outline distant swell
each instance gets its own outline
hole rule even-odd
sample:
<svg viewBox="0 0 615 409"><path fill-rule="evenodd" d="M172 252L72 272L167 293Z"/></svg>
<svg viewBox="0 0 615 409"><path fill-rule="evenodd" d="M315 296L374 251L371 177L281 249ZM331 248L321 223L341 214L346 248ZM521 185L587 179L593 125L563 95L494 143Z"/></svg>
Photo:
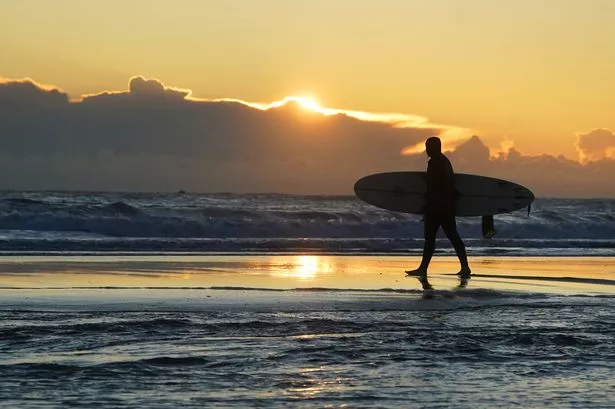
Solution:
<svg viewBox="0 0 615 409"><path fill-rule="evenodd" d="M119 193L77 193L47 192L18 194L0 192L0 252L50 252L54 251L75 252L266 252L389 253L421 251L423 230L420 216L387 211L365 204L352 196L243 195L215 194L192 195ZM479 217L458 218L458 228L474 254L500 255L528 253L547 256L554 251L570 255L585 254L578 249L589 249L589 255L615 255L615 200L536 199L529 216L523 211L495 216L497 233L493 240L482 240ZM448 249L446 239L440 248Z"/></svg>

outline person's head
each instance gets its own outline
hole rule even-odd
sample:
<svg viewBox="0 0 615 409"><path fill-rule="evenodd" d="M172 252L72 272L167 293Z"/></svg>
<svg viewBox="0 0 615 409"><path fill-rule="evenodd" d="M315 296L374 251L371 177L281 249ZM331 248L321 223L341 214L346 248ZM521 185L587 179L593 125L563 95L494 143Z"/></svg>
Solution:
<svg viewBox="0 0 615 409"><path fill-rule="evenodd" d="M433 157L433 156L441 154L441 140L437 137L431 137L426 140L425 144L426 148L426 152L429 157Z"/></svg>

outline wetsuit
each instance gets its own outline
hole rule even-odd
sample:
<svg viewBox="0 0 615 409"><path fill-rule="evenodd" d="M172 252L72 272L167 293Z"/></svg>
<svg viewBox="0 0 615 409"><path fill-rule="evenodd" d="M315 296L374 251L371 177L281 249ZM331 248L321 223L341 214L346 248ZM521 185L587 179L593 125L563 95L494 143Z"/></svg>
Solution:
<svg viewBox="0 0 615 409"><path fill-rule="evenodd" d="M451 164L447 157L440 153L432 157L428 163L426 178L427 182L426 205L424 220L424 232L425 242L421 267L426 269L429 264L435 250L435 246L437 231L441 227L453 246L462 266L468 266L465 246L457 230L455 216L455 204L457 194L454 187L454 172Z"/></svg>

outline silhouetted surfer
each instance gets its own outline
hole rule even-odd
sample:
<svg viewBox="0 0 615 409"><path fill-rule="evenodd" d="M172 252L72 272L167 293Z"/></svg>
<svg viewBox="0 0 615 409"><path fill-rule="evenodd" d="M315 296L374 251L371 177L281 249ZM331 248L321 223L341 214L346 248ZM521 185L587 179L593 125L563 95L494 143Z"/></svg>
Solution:
<svg viewBox="0 0 615 409"><path fill-rule="evenodd" d="M407 274L421 276L427 274L428 267L435 250L436 236L439 228L441 227L452 244L460 261L461 268L458 274L462 276L470 276L471 272L468 263L465 246L457 230L455 215L455 203L457 194L454 187L454 173L453 168L449 160L441 151L441 140L436 137L430 137L425 141L426 152L430 159L428 163L426 179L427 183L426 204L424 215L424 236L425 240L422 261L417 269L406 272Z"/></svg>

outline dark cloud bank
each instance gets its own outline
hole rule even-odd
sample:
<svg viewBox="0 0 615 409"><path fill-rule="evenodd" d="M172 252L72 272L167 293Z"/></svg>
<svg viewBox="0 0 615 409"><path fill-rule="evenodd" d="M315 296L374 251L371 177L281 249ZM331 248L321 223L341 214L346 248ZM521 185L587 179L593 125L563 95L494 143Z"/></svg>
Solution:
<svg viewBox="0 0 615 409"><path fill-rule="evenodd" d="M400 150L441 132L438 128L399 128L386 123L364 121L341 114L327 116L305 110L293 102L267 111L230 101L199 101L189 97L189 91L166 87L158 81L134 77L127 92L104 93L85 97L74 103L61 90L44 88L29 80L0 82L0 189L46 189L149 191L248 192L275 192L317 194L349 194L356 179L368 173L397 170L424 170L426 161L424 154L403 156ZM548 155L527 157L513 148L493 158L478 136L471 138L449 154L457 172L475 173L513 180L532 188L538 196L583 197L615 197L615 160L607 158L615 149L615 135L608 130L599 129L579 135L577 146L584 163Z"/></svg>

